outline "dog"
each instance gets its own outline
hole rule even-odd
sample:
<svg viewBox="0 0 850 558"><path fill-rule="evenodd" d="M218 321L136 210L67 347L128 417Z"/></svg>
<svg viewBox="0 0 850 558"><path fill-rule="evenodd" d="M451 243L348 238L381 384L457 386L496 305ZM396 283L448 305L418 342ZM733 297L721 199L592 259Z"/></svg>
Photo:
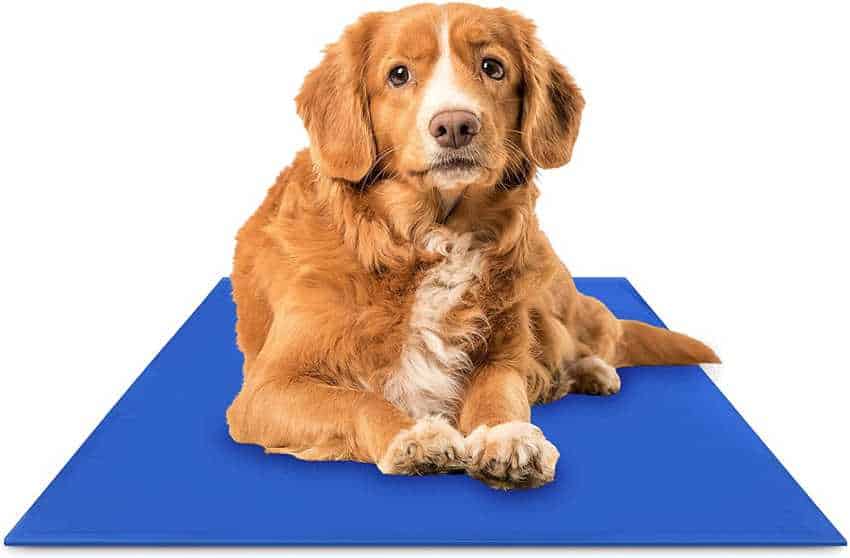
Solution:
<svg viewBox="0 0 850 558"><path fill-rule="evenodd" d="M570 393L612 395L621 388L616 366L720 362L712 349L685 335L617 318L598 300L581 294L540 229L535 214L537 169L559 167L570 161L585 101L573 78L537 40L533 23L513 11L460 4L420 4L397 11L365 14L326 49L323 61L308 74L295 101L311 142L279 176L259 208L238 232L232 279L237 312L237 342L244 355L243 384L226 414L232 439L307 460L351 460L373 463L385 474L412 475L462 471L498 489L537 487L554 480L559 451L530 420L530 405L554 401Z"/></svg>

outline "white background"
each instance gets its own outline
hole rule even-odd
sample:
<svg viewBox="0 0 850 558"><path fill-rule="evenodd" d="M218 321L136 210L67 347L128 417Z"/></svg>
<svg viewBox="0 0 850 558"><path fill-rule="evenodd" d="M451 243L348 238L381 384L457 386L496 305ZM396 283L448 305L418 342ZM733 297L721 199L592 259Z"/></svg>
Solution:
<svg viewBox="0 0 850 558"><path fill-rule="evenodd" d="M0 323L0 432L4 454L0 479L0 530L7 532L122 393L230 265L234 233L306 138L292 102L306 71L318 62L321 48L362 11L401 5L394 2L119 3L73 2L3 2L0 6L0 218L2 319ZM555 247L576 276L627 275L668 325L712 342L726 363L711 376L839 529L850 531L847 471L848 371L848 148L850 87L848 5L841 2L507 2L537 21L545 45L574 72L588 102L572 164L541 174L540 218ZM2 549L21 557L27 550Z"/></svg>

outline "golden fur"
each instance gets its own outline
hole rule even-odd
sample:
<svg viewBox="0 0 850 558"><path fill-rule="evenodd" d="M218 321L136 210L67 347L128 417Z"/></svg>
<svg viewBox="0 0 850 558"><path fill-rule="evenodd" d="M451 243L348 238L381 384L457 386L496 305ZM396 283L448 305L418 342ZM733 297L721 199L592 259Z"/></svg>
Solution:
<svg viewBox="0 0 850 558"><path fill-rule="evenodd" d="M238 343L244 354L244 383L227 414L232 439L304 459L372 461L385 473L410 474L463 470L495 487L537 486L553 479L559 452L530 421L530 405L559 398L570 392L614 393L620 386L614 366L717 361L710 349L686 336L615 318L601 302L580 293L538 226L534 208L539 192L532 179L536 168L557 167L569 161L585 103L570 74L537 42L532 23L512 11L452 4L412 6L394 13L369 13L347 29L306 79L296 104L310 136L310 150L299 153L268 193L265 201L239 232L232 279L238 314ZM444 83L473 108L482 128L464 154L475 164L437 168L433 146L421 126L431 115L425 107L438 102ZM491 79L480 71L483 58L497 59L504 67L503 79ZM386 77L402 63L409 71L410 81L395 87Z"/></svg>

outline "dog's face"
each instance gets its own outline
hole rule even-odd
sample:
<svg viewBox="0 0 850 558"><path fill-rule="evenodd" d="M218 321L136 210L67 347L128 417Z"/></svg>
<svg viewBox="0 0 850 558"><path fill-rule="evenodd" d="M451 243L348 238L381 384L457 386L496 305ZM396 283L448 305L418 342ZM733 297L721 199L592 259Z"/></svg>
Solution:
<svg viewBox="0 0 850 558"><path fill-rule="evenodd" d="M554 167L568 162L578 130L583 100L569 73L542 48L535 37L533 23L510 11L458 4L440 5L417 5L396 12L368 14L347 29L340 41L328 47L324 61L308 75L296 103L310 135L312 155L324 174L357 183L371 174L422 178L422 183L441 190L453 190L471 183L493 185L527 177L533 166Z"/></svg>

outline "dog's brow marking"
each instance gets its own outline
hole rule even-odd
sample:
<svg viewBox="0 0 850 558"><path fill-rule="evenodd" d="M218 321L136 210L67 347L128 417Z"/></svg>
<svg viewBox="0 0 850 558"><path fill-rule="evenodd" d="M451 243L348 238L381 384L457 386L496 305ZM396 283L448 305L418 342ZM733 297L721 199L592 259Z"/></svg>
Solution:
<svg viewBox="0 0 850 558"><path fill-rule="evenodd" d="M448 236L433 234L426 240L425 249L445 256L444 260L428 271L417 288L409 320L409 333L401 352L398 367L385 386L384 392L386 399L416 418L439 414L448 414L458 402L462 386L460 375L472 367L469 355L460 347L452 343L443 332L445 316L459 303L466 292L481 273L481 255L478 249L470 248L471 234Z"/></svg>
<svg viewBox="0 0 850 558"><path fill-rule="evenodd" d="M444 18L438 30L439 56L431 75L427 82L417 117L417 124L427 151L432 152L437 148L436 142L429 132L429 125L432 118L441 111L453 109L468 110L480 117L478 103L465 92L457 83L452 57L450 38L450 26L448 20Z"/></svg>

